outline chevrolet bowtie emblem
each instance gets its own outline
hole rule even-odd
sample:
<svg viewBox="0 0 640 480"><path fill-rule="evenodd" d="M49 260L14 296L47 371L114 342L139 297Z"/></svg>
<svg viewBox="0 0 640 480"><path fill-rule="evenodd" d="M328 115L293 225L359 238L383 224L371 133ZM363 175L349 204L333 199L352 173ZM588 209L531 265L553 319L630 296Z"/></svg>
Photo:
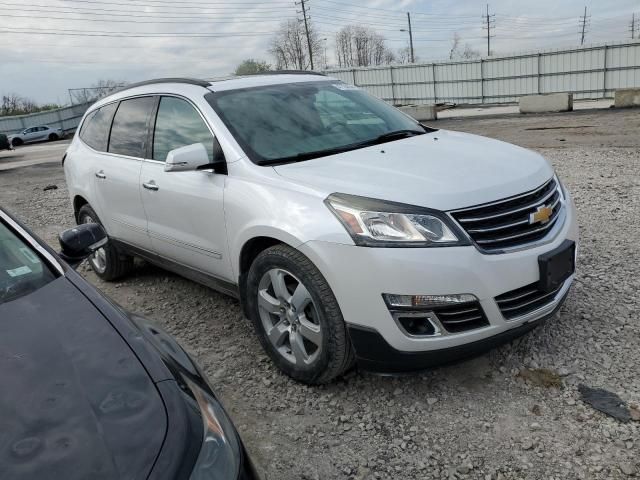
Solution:
<svg viewBox="0 0 640 480"><path fill-rule="evenodd" d="M543 205L537 208L536 212L530 214L529 219L529 224L540 223L544 224L548 222L553 212L553 208Z"/></svg>

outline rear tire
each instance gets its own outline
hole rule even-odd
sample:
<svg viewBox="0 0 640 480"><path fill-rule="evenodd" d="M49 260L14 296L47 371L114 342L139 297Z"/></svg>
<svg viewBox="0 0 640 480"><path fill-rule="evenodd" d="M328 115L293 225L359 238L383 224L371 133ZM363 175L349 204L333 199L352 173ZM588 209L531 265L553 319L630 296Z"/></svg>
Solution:
<svg viewBox="0 0 640 480"><path fill-rule="evenodd" d="M276 365L285 373L296 380L308 384L321 384L330 382L354 365L355 359L345 323L338 304L328 283L314 264L300 252L288 246L279 244L265 250L258 255L251 266L248 274L246 295L248 311L261 344Z"/></svg>
<svg viewBox="0 0 640 480"><path fill-rule="evenodd" d="M50 134L48 138L50 142L51 141L55 141L59 139L59 136L57 134L53 133L51 134Z"/></svg>
<svg viewBox="0 0 640 480"><path fill-rule="evenodd" d="M94 272L102 279L106 281L112 281L121 278L131 271L133 267L133 257L122 253L109 241L105 246L97 250L88 260ZM102 224L92 207L87 204L80 208L77 216L78 220L78 224L89 223L95 223Z"/></svg>

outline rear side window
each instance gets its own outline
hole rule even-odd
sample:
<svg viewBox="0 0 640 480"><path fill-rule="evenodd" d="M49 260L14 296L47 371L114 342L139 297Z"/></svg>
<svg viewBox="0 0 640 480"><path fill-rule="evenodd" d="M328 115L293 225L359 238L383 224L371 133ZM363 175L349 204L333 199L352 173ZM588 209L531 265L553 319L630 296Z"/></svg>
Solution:
<svg viewBox="0 0 640 480"><path fill-rule="evenodd" d="M136 157L144 157L145 148L148 132L148 122L155 103L155 97L140 97L121 101L115 115L112 125L108 151L111 153Z"/></svg>
<svg viewBox="0 0 640 480"><path fill-rule="evenodd" d="M214 138L204 121L194 107L186 101L175 97L162 97L159 106L156 120L153 144L153 159L165 162L170 150L197 143L202 143L205 147L211 161L213 161Z"/></svg>
<svg viewBox="0 0 640 480"><path fill-rule="evenodd" d="M117 102L102 107L88 115L83 124L80 134L80 138L88 145L94 149L100 151L106 151L110 127L112 118L117 106Z"/></svg>

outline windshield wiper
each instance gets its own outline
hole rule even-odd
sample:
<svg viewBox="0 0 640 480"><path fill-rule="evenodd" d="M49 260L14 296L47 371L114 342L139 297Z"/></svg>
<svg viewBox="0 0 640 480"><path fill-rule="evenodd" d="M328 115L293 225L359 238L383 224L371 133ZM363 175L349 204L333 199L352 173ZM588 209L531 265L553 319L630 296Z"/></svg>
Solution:
<svg viewBox="0 0 640 480"><path fill-rule="evenodd" d="M370 141L380 143L397 139L400 139L427 133L424 131L408 129L403 130L398 130L389 132L381 135Z"/></svg>
<svg viewBox="0 0 640 480"><path fill-rule="evenodd" d="M371 139L334 148L299 153L295 155L260 162L260 165L275 165L303 161L321 157L345 152L396 140L424 134L426 131L406 129L388 132Z"/></svg>

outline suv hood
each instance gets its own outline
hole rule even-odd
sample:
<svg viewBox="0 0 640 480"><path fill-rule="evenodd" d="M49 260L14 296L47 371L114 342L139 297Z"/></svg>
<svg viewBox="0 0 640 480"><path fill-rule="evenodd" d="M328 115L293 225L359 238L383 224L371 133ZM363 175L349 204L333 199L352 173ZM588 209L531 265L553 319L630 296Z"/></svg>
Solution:
<svg viewBox="0 0 640 480"><path fill-rule="evenodd" d="M553 175L553 168L540 154L508 143L470 134L440 130L435 132L307 161L282 165L274 167L277 173L286 178L321 190L328 195L335 192L364 196L443 210L449 210L476 205L516 195L540 186Z"/></svg>
<svg viewBox="0 0 640 480"><path fill-rule="evenodd" d="M161 397L146 371L125 341L89 300L66 277L61 277L32 293L0 306L0 377L2 381L0 392L0 478L41 479L47 478L108 480L116 478L143 479L147 477L161 447L166 430L166 412Z"/></svg>

